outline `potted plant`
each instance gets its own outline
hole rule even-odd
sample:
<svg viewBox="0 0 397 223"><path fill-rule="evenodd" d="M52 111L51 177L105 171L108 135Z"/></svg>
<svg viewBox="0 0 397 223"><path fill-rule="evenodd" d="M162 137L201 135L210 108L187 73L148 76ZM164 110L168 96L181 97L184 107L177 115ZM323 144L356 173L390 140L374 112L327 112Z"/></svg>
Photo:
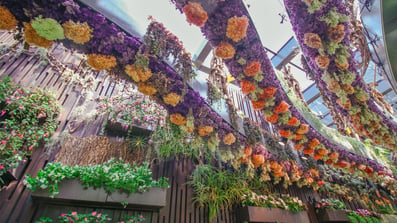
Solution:
<svg viewBox="0 0 397 223"><path fill-rule="evenodd" d="M37 199L42 199L51 202L59 200L67 200L73 202L103 203L107 205L118 205L121 203L131 206L138 206L148 208L159 208L165 206L166 198L166 189L168 185L166 177L158 180L154 180L151 175L151 171L146 163L140 166L124 163L120 160L112 159L101 165L79 166L66 166L59 163L51 163L43 170L39 171L35 179L27 175L25 181L28 190L29 189L35 192L31 195Z"/></svg>
<svg viewBox="0 0 397 223"><path fill-rule="evenodd" d="M254 192L251 192L243 196L242 201L243 206L237 210L237 214L238 222L291 222L297 223L301 222L303 223L310 222L307 212L305 210L305 206L302 201L295 197L292 197L286 194L283 194L280 196L272 194L263 195L259 195Z"/></svg>
<svg viewBox="0 0 397 223"><path fill-rule="evenodd" d="M345 209L346 209L346 205L342 202L340 200L334 199L322 199L315 205L317 216L319 222L349 222Z"/></svg>

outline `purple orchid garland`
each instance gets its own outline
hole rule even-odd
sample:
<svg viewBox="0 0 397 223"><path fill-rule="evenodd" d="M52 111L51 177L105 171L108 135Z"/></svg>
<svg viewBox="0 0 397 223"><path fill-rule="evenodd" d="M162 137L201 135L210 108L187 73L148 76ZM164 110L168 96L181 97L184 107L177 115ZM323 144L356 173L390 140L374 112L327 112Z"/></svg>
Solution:
<svg viewBox="0 0 397 223"><path fill-rule="evenodd" d="M373 125L374 121L370 123L360 123L364 120L356 121L363 126L358 127L360 132L368 132L365 135L382 143L389 146L392 150L396 148L396 143L397 124L387 118L374 102L373 98L367 97L369 93L365 83L361 78L356 68L356 60L353 59L353 53L349 46L351 44L349 39L350 33L348 22L342 18L349 14L347 7L343 1L335 0L328 0L319 7L310 12L311 4L304 1L284 0L286 8L288 9L291 22L298 41L301 46L303 53L308 60L308 65L314 72L319 82L319 88L324 89L325 94L330 98L338 112L346 116L350 117L356 113L351 110L354 108L361 110L361 115L366 115L370 117L376 116L374 119L383 124L380 129L374 129ZM336 52L332 54L328 52L324 53L330 60L329 66L325 70L319 67L318 63L316 63L316 57L321 54L320 50L309 46L305 40L305 34L312 33L318 35L325 44L333 44L329 29L336 24L329 25L330 22L320 18L330 17L330 12L335 17L339 17L338 25L343 25L344 37L340 42ZM347 71L354 75L354 81L350 84L356 91L366 94L367 100L358 100L354 93L347 96L348 100L351 100L352 107L344 107L337 103L338 95L330 90L330 82L337 81L342 86L344 81L343 76ZM348 65L346 72L337 66L337 61L343 49L351 56L347 58ZM334 78L329 78L326 81L325 72L331 74L335 74ZM386 138L391 142L384 141Z"/></svg>
<svg viewBox="0 0 397 223"><path fill-rule="evenodd" d="M74 43L70 40L65 39L60 41L68 48L74 49L81 53L91 54L92 53L108 55L112 55L116 57L118 62L117 69L120 73L124 73L124 65L135 63L135 56L142 44L139 38L127 35L114 24L107 21L105 17L87 7L78 4L71 0L59 1L54 0L42 1L27 1L5 0L1 4L9 9L13 15L17 18L20 24L27 22L36 17L41 16L54 19L60 23L70 20L74 21L78 21L82 23L87 22L93 29L92 37L88 42L83 45ZM240 134L236 134L236 131L205 103L205 100L195 91L187 87L187 91L183 100L174 107L162 102L160 94L156 101L165 107L169 113L179 113L185 116L188 114L188 110L192 108L195 124L204 124L212 126L220 138L223 138L226 134L231 133L235 134L236 139L243 145L246 141L245 137ZM160 73L167 76L165 77L170 80L168 86L170 92L181 93L181 89L185 89L186 84L181 77L171 67L161 60L154 57L150 57L149 67L153 73ZM232 149L238 149L238 143L231 144ZM150 80L156 78L154 74Z"/></svg>
<svg viewBox="0 0 397 223"><path fill-rule="evenodd" d="M257 33L250 19L246 37L237 43L232 41L225 35L229 18L235 16L251 18L240 0L230 0L228 1L194 1L200 3L204 9L208 14L208 20L201 29L206 38L210 41L211 45L215 47L221 42L226 42L231 44L235 48L236 52L232 59L225 59L225 62L231 74L238 79L239 75L243 73L244 67L239 63L239 59L242 58L247 61L259 61L261 64L261 69L264 75L263 81L258 82L258 87L262 88L269 87L275 87L277 90L275 97L276 104L284 100L291 106L289 110L293 116L298 118L301 123L307 124L296 108L294 108L282 88L276 75L272 65L261 43ZM367 165L371 167L376 171L385 170L384 166L373 160L359 156L329 142L325 137L321 135L312 128L309 131L306 135L309 140L316 138L327 148L339 153L339 157L348 161ZM177 9L182 12L182 8L190 2L186 0L173 0L172 2L176 5ZM295 132L297 128L277 123L276 128ZM244 77L245 80L253 81L253 77Z"/></svg>

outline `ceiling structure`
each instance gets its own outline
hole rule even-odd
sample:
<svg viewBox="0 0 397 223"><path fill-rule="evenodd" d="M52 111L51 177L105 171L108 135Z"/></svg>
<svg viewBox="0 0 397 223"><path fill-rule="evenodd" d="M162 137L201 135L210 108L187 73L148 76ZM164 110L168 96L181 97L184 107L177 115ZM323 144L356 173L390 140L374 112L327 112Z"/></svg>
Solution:
<svg viewBox="0 0 397 223"><path fill-rule="evenodd" d="M212 48L202 35L198 27L189 25L182 14L175 10L174 5L167 1L151 0L142 1L138 0L115 0L111 1L103 0L90 1L86 0L81 1L103 14L126 31L136 36L143 36L150 21L149 16L162 23L182 41L187 51L190 52L200 78L204 81L210 71L210 62L212 58ZM266 49L269 57L276 68L281 70L285 66L290 67L294 76L300 83L303 95L310 108L327 126L336 128L329 110L326 108L315 84L307 78L300 62L300 51L299 46L295 38L284 7L282 1L278 0L259 1L249 0L243 0L252 18L263 45ZM368 83L376 82L378 91L383 94L387 102L397 111L397 103L396 84L386 51L386 39L390 39L396 33L392 29L397 23L390 13L384 13L388 32L385 36L382 29L381 0L361 1L357 8L361 13L364 24L364 31L371 50L371 61L363 78ZM222 114L227 111L217 111ZM222 115L225 119L228 115Z"/></svg>

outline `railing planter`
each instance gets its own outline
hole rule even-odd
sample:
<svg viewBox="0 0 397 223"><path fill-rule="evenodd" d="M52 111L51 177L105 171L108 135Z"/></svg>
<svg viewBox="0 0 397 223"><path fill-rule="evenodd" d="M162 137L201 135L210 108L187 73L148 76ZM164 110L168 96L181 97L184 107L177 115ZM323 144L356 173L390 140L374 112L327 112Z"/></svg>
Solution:
<svg viewBox="0 0 397 223"><path fill-rule="evenodd" d="M120 137L125 137L127 136L129 132L136 136L149 136L153 131L150 127L146 128L142 126L135 125L131 125L126 128L123 128L122 124L119 122L113 122L107 121L105 127L105 133L107 136Z"/></svg>
<svg viewBox="0 0 397 223"><path fill-rule="evenodd" d="M300 211L295 213L291 211L285 210L278 208L268 208L262 207L249 206L245 207L242 207L237 210L237 216L238 222L269 222L292 223L305 223L310 222L309 217L306 211Z"/></svg>
<svg viewBox="0 0 397 223"><path fill-rule="evenodd" d="M317 217L320 223L324 222L342 222L340 223L346 222L350 222L344 210L339 210L327 208L323 209L319 209L316 211L317 215Z"/></svg>
<svg viewBox="0 0 397 223"><path fill-rule="evenodd" d="M98 188L90 187L86 188L77 180L71 179L73 180L66 180L60 183L59 184L59 194L52 198L50 196L50 192L46 190L42 189L32 192L32 198L35 200L51 203L60 203L85 204L89 203L94 204L100 204L102 206L119 206L122 204L131 207L138 207L141 209L157 210L166 205L166 199L167 189L157 187L153 187L142 193L133 193L129 194L124 192L114 191L116 192L109 193L102 188Z"/></svg>

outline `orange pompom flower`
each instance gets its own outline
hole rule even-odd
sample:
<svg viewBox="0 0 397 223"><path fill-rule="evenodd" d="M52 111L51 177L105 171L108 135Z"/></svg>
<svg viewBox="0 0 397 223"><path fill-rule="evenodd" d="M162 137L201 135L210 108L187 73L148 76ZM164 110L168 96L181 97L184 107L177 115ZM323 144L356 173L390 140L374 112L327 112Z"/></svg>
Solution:
<svg viewBox="0 0 397 223"><path fill-rule="evenodd" d="M303 138L303 135L299 134L295 134L295 137L291 138L294 140L299 140Z"/></svg>
<svg viewBox="0 0 397 223"><path fill-rule="evenodd" d="M307 148L303 150L303 153L307 155L309 155L313 153L314 151L315 150L311 148Z"/></svg>
<svg viewBox="0 0 397 223"><path fill-rule="evenodd" d="M32 24L28 23L24 22L24 33L25 41L30 45L35 45L40 47L47 48L51 47L53 43L53 41L48 40L45 38L39 35L36 31L31 25Z"/></svg>
<svg viewBox="0 0 397 223"><path fill-rule="evenodd" d="M288 111L289 107L289 104L287 102L283 101L281 101L274 109L273 111L276 113L283 113L287 111Z"/></svg>
<svg viewBox="0 0 397 223"><path fill-rule="evenodd" d="M258 94L258 98L264 99L268 99L273 97L274 94L277 90L277 88L271 87L265 87L267 88L263 88L263 92L262 94Z"/></svg>
<svg viewBox="0 0 397 223"><path fill-rule="evenodd" d="M256 87L255 84L254 84L251 82L246 80L242 80L240 84L242 91L245 94L247 94L251 92L255 91Z"/></svg>
<svg viewBox="0 0 397 223"><path fill-rule="evenodd" d="M307 133L309 129L309 125L305 124L301 124L299 128L296 132L298 134L299 134L303 135Z"/></svg>
<svg viewBox="0 0 397 223"><path fill-rule="evenodd" d="M81 44L83 44L87 42L91 39L92 35L91 34L93 30L87 23L87 22L82 23L78 22L76 23L70 20L62 24L62 26L64 30L65 37L71 40L76 43Z"/></svg>
<svg viewBox="0 0 397 223"><path fill-rule="evenodd" d="M325 184L325 182L321 180L320 180L316 183L320 186L326 185Z"/></svg>
<svg viewBox="0 0 397 223"><path fill-rule="evenodd" d="M294 148L296 151L302 150L304 147L302 144L296 144Z"/></svg>
<svg viewBox="0 0 397 223"><path fill-rule="evenodd" d="M236 140L235 136L231 133L228 133L223 139L224 144L229 145L233 144Z"/></svg>
<svg viewBox="0 0 397 223"><path fill-rule="evenodd" d="M266 101L262 100L259 100L255 101L251 100L253 107L254 110L262 110L264 108Z"/></svg>
<svg viewBox="0 0 397 223"><path fill-rule="evenodd" d="M170 117L170 122L176 125L182 125L186 124L186 120L184 116L179 113L174 113L176 114L171 114Z"/></svg>
<svg viewBox="0 0 397 223"><path fill-rule="evenodd" d="M318 139L316 138L315 138L311 140L308 145L309 147L313 148L319 145L320 143Z"/></svg>
<svg viewBox="0 0 397 223"><path fill-rule="evenodd" d="M278 114L274 113L274 114L270 116L266 116L265 120L266 118L266 122L267 121L274 124L275 123L277 122L278 118Z"/></svg>
<svg viewBox="0 0 397 223"><path fill-rule="evenodd" d="M318 148L316 152L321 155L327 155L328 154L328 150L324 148L319 148L319 150Z"/></svg>
<svg viewBox="0 0 397 223"><path fill-rule="evenodd" d="M254 62L249 63L244 70L244 73L248 76L254 76L260 72L261 68L261 64L259 62L255 61L252 61Z"/></svg>
<svg viewBox="0 0 397 223"><path fill-rule="evenodd" d="M323 155L319 154L316 152L313 157L314 160L318 160L323 159Z"/></svg>
<svg viewBox="0 0 397 223"><path fill-rule="evenodd" d="M163 99L164 103L168 104L174 107L180 102L180 96L178 94L171 92L173 93L170 93L163 97Z"/></svg>
<svg viewBox="0 0 397 223"><path fill-rule="evenodd" d="M154 95L157 91L157 89L151 85L150 84L142 83L142 82L138 84L138 90L142 93L149 96L152 95Z"/></svg>
<svg viewBox="0 0 397 223"><path fill-rule="evenodd" d="M248 26L248 18L244 16L240 17L235 16L228 19L227 27L226 36L231 39L235 42L237 42L246 37L246 33Z"/></svg>
<svg viewBox="0 0 397 223"><path fill-rule="evenodd" d="M295 125L299 124L299 120L295 117L291 117L288 122L287 125L292 126L297 126Z"/></svg>
<svg viewBox="0 0 397 223"><path fill-rule="evenodd" d="M201 136L205 136L213 132L213 127L211 126L199 126L198 130L198 134Z"/></svg>
<svg viewBox="0 0 397 223"><path fill-rule="evenodd" d="M87 64L96 70L109 70L117 65L117 62L115 57L111 55L92 54L88 54L87 57Z"/></svg>
<svg viewBox="0 0 397 223"><path fill-rule="evenodd" d="M304 36L304 43L308 46L312 48L318 49L318 48L322 47L322 41L319 35L315 33L305 33Z"/></svg>
<svg viewBox="0 0 397 223"><path fill-rule="evenodd" d="M250 156L252 153L252 148L250 147L245 147L243 150L243 151L246 156Z"/></svg>
<svg viewBox="0 0 397 223"><path fill-rule="evenodd" d="M223 59L230 59L234 57L235 51L234 47L229 43L225 42L221 42L216 48L215 51L215 55Z"/></svg>
<svg viewBox="0 0 397 223"><path fill-rule="evenodd" d="M328 57L320 55L319 55L315 57L315 61L318 67L322 69L324 69L328 68L330 61Z"/></svg>
<svg viewBox="0 0 397 223"><path fill-rule="evenodd" d="M334 160L339 158L339 154L337 152L334 152L330 153L328 157L330 158L328 159L333 159Z"/></svg>
<svg viewBox="0 0 397 223"><path fill-rule="evenodd" d="M197 26L200 27L204 26L208 18L207 12L204 10L200 3L194 2L189 2L188 4L184 6L182 10L185 14L188 22Z"/></svg>
<svg viewBox="0 0 397 223"><path fill-rule="evenodd" d="M252 156L252 162L255 168L259 167L261 165L265 162L265 159L263 155L261 154L256 154Z"/></svg>
<svg viewBox="0 0 397 223"><path fill-rule="evenodd" d="M18 24L18 22L13 14L6 8L0 5L0 30L15 30Z"/></svg>
<svg viewBox="0 0 397 223"><path fill-rule="evenodd" d="M280 130L278 131L281 136L285 138L287 138L291 136L291 132L288 130Z"/></svg>
<svg viewBox="0 0 397 223"><path fill-rule="evenodd" d="M152 73L150 69L146 67L142 68L138 68L135 64L130 64L132 65L126 65L125 67L125 71L127 74L127 75L131 77L135 82L146 81L152 76Z"/></svg>

